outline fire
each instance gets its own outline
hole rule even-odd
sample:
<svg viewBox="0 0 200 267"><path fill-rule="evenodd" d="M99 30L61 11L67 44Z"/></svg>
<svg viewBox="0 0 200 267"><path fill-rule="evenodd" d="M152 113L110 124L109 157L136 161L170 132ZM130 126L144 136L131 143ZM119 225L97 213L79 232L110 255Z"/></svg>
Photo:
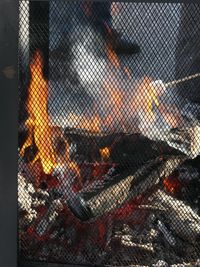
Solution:
<svg viewBox="0 0 200 267"><path fill-rule="evenodd" d="M127 76L130 81L132 77L131 74L131 73L128 67L124 67L124 72Z"/></svg>
<svg viewBox="0 0 200 267"><path fill-rule="evenodd" d="M107 55L109 60L112 64L114 66L117 68L120 68L120 63L119 59L117 55L113 49L111 44L108 44L107 47Z"/></svg>
<svg viewBox="0 0 200 267"><path fill-rule="evenodd" d="M47 109L48 93L48 84L43 75L43 61L41 53L37 51L34 56L32 61L30 65L31 76L31 80L28 92L29 92L28 101L27 105L29 117L27 121L26 120L26 125L28 128L29 135L21 150L21 155L24 155L25 149L31 145L34 141L38 149L38 154L35 160L40 159L43 167L44 172L47 174L51 173L52 169L55 167L56 163L55 153L54 152L52 138L52 129L49 122L49 117Z"/></svg>
<svg viewBox="0 0 200 267"><path fill-rule="evenodd" d="M42 166L44 173L53 175L53 171L60 168L67 170L65 179L70 178L76 177L77 184L79 188L83 187L80 173L80 169L77 164L71 161L69 151L69 146L68 142L63 138L60 145L63 146L64 144L64 149L59 149L59 141L62 136L62 130L58 127L52 126L50 120L48 113L48 102L49 88L48 83L45 79L43 75L43 59L41 53L37 50L30 65L31 77L30 85L28 89L29 94L28 97L28 101L27 105L29 117L25 124L28 129L28 136L20 152L22 156L24 155L26 148L35 143L38 150L38 152L32 164L38 160L39 160ZM65 183L65 181L61 181L60 184ZM97 127L95 123L93 128Z"/></svg>
<svg viewBox="0 0 200 267"><path fill-rule="evenodd" d="M69 124L70 124L80 129L84 129L91 132L95 133L99 133L101 130L101 120L99 116L97 115L87 116L81 115L77 115L73 113L72 113L68 115L67 119Z"/></svg>
<svg viewBox="0 0 200 267"><path fill-rule="evenodd" d="M100 104L103 108L104 116L100 115L98 108L94 107L93 112L88 115L79 115L71 113L66 116L67 122L74 127L87 130L95 133L99 133L106 129L112 132L117 130L126 131L127 123L126 116L135 117L139 112L144 118L144 123L150 127L151 123L155 122L156 118L154 107L159 111L161 115L171 127L177 127L178 110L175 108L173 109L174 113L170 112L163 103L159 103L159 99L160 93L152 79L148 77L143 78L136 86L132 95L123 88L123 79L131 80L131 74L128 68L122 67L119 59L113 49L112 45L108 43L106 48L108 61L112 64L108 68L108 75L102 85L102 99ZM56 130L52 127L48 113L48 101L49 87L47 82L43 75L43 59L41 53L37 50L30 65L31 76L31 80L29 88L28 105L27 103L29 117L26 123L29 132L28 137L21 150L21 155L24 155L25 149L34 143L39 151L35 160L40 159L45 173L50 174L57 164L64 164L70 161L69 156L69 148L66 142L66 155L59 161L55 150L53 138ZM103 160L107 160L110 156L110 152L109 148L105 148L99 151ZM118 74L122 73L122 80L119 79ZM130 113L124 112L127 106Z"/></svg>
<svg viewBox="0 0 200 267"><path fill-rule="evenodd" d="M112 131L113 131L117 130L115 129L116 123L121 124L122 124L122 113L124 94L122 90L121 89L116 79L114 84L112 79L106 79L102 87L102 91L104 95L104 102L105 100L104 107L105 111L107 115L103 121L102 122L102 126L106 126L106 128Z"/></svg>
<svg viewBox="0 0 200 267"><path fill-rule="evenodd" d="M132 75L128 67L123 67L111 44L108 42L107 47L106 45L107 58L109 62L107 70L108 74L102 85L101 104L99 105L103 106L105 115L103 120L100 120L99 129L107 128L110 132L121 131L127 132L131 128L131 133L137 131L151 138L152 134L160 122L162 123L162 127L176 128L179 124L181 120L181 116L180 113L175 105L167 104L161 100L166 91L165 84L160 80L155 81L151 78L146 76L136 83L133 79ZM130 87L131 82L133 83L134 87ZM131 121L132 125L129 125Z"/></svg>
<svg viewBox="0 0 200 267"><path fill-rule="evenodd" d="M137 87L137 90L136 95L134 99L134 105L137 111L138 110L143 110L143 111L147 116L149 121L153 121L155 119L155 115L153 111L153 105L154 103L157 107L159 106L158 95L155 89L152 85L152 79L148 77L144 77L140 82Z"/></svg>
<svg viewBox="0 0 200 267"><path fill-rule="evenodd" d="M107 147L100 149L100 153L103 160L105 160L105 161L109 159L110 155L110 149Z"/></svg>
<svg viewBox="0 0 200 267"><path fill-rule="evenodd" d="M166 191L172 194L177 194L175 193L179 192L180 188L181 188L181 184L178 178L178 174L179 173L175 172L173 174L168 177L166 177L163 181L163 185Z"/></svg>
<svg viewBox="0 0 200 267"><path fill-rule="evenodd" d="M139 127L143 134L149 136L145 131L149 128L155 129L154 126L159 116L171 128L177 128L181 120L181 115L176 105L172 105L164 103L160 100L162 95L166 92L166 88L164 84L161 80L153 81L153 79L149 77L143 77L140 81L136 83L135 88L126 92L126 88L122 88L122 83L125 84L125 80L131 81L126 85L129 86L133 78L131 73L127 66L123 67L120 62L120 61L111 44L107 44L107 56L111 66L107 71L112 74L103 82L103 92L106 96L106 100L105 109L109 110L106 120L103 122L106 127L112 130L116 130L113 126L114 124L120 125L119 129L126 131L127 127L133 129L133 128L137 130L137 127L129 126L129 123L126 119L127 114L131 119L139 117L138 122L143 127ZM122 77L124 73L126 78Z"/></svg>

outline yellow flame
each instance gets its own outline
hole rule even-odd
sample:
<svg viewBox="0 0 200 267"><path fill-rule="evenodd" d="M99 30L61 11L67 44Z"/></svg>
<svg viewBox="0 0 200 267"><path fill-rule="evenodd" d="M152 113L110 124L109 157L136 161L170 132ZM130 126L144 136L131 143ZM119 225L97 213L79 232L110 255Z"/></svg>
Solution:
<svg viewBox="0 0 200 267"><path fill-rule="evenodd" d="M104 148L99 150L101 155L102 159L106 161L107 160L109 159L110 155L110 149L107 147Z"/></svg>
<svg viewBox="0 0 200 267"><path fill-rule="evenodd" d="M153 86L151 82L152 82L151 78L147 77L144 77L139 83L137 87L137 92L134 99L133 100L133 107L134 105L136 112L138 108L139 109L142 109L146 115L149 115L147 117L149 121L153 121L155 119L155 115L153 111L153 105L154 103L157 107L159 106L158 95L158 94Z"/></svg>
<svg viewBox="0 0 200 267"><path fill-rule="evenodd" d="M34 56L32 61L30 65L31 76L31 80L28 92L29 92L28 99L28 103L27 107L28 107L29 118L26 122L29 132L28 137L21 150L21 155L24 155L25 149L33 143L34 141L38 149L38 154L35 160L40 159L43 167L44 172L48 174L51 173L52 169L56 164L56 161L53 147L52 138L52 129L49 123L49 118L47 109L48 93L48 85L47 81L43 78L43 61L41 53L37 51Z"/></svg>

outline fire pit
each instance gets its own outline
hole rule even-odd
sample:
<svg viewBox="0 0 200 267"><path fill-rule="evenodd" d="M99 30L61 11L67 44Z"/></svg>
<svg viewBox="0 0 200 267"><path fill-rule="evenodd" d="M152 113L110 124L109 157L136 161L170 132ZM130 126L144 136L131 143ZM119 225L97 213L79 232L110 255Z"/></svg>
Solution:
<svg viewBox="0 0 200 267"><path fill-rule="evenodd" d="M133 3L109 2L25 1L21 0L19 4L20 20L19 50L20 78L18 172L18 235L20 261L33 262L69 263L86 265L135 266L200 266L200 194L199 190L200 180L199 156L200 152L200 93L199 89L200 77L199 48L198 39L200 32L200 25L195 21L200 21L200 4L166 3ZM193 25L188 33L188 26Z"/></svg>

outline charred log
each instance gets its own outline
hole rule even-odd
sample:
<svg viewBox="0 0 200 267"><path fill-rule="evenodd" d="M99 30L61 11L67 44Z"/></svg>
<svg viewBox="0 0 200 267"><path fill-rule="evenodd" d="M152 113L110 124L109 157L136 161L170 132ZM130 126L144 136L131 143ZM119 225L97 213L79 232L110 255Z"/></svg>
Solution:
<svg viewBox="0 0 200 267"><path fill-rule="evenodd" d="M200 217L193 211L191 207L187 205L182 201L176 199L161 190L159 190L149 198L150 203L154 203L155 206L166 209L164 211L164 213L161 209L161 213L163 212L163 216L165 216L170 226L171 230L175 233L180 237L185 240L192 243L196 242L200 237Z"/></svg>
<svg viewBox="0 0 200 267"><path fill-rule="evenodd" d="M186 156L169 156L163 159L159 158L150 162L141 168L135 173L133 175L129 175L125 177L119 177L112 182L112 184L107 184L101 189L96 190L92 197L91 194L80 194L68 200L68 204L71 210L77 217L83 221L86 221L94 217L98 217L123 205L127 201L131 199L139 196L143 194L159 183L161 179L169 175L180 164L186 160Z"/></svg>
<svg viewBox="0 0 200 267"><path fill-rule="evenodd" d="M142 135L137 133L128 134L126 133L111 133L113 134L97 133L91 132L84 129L66 128L64 132L64 137L67 138L70 143L75 143L77 146L77 154L83 154L84 152L84 157L90 161L92 157L88 155L91 154L91 147L93 147L93 159L99 159L99 149L106 147L110 147L110 160L118 164L126 169L131 169L135 171L150 160L152 160L161 155L180 155L179 151L171 147L164 142L160 141L153 141Z"/></svg>

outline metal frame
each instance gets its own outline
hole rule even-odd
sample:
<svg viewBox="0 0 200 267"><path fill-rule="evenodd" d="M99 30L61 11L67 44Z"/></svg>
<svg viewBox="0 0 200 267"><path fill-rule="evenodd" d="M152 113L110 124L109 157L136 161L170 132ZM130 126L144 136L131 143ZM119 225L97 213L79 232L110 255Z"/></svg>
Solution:
<svg viewBox="0 0 200 267"><path fill-rule="evenodd" d="M188 4L195 3L199 3L199 0L164 0L166 1L162 0L116 0L116 2L127 2L144 3L183 3ZM96 1L101 2L104 2L108 1L115 2L112 0L87 0L92 2ZM50 0L30 0L33 1L52 1ZM61 0L64 1L83 1L81 0ZM60 0L55 0L58 1ZM22 0L24 1L26 0Z"/></svg>
<svg viewBox="0 0 200 267"><path fill-rule="evenodd" d="M26 261L24 262L20 262L18 266L19 267L91 267L95 265L78 265L67 263L48 263L34 262L30 262ZM97 266L100 267L105 267L103 266ZM95 267L97 267L96 264Z"/></svg>
<svg viewBox="0 0 200 267"><path fill-rule="evenodd" d="M18 69L17 65L18 43L18 1L14 0L1 0L0 5L0 84L1 88L0 93L0 98L1 102L0 107L0 120L1 124L0 139L0 215L1 219L0 226L0 266L9 267L13 267L17 266L17 200L17 128L18 94Z"/></svg>

